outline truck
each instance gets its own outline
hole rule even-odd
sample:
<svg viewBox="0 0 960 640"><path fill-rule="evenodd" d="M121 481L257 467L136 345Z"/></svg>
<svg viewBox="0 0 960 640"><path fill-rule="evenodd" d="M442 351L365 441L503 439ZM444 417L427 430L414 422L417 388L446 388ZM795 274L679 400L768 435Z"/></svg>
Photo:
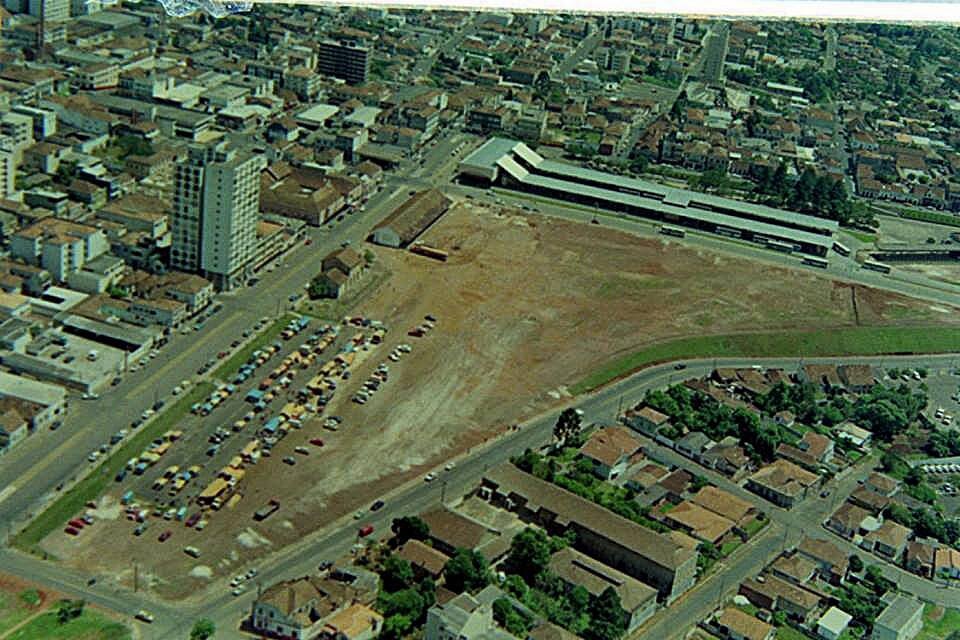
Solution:
<svg viewBox="0 0 960 640"><path fill-rule="evenodd" d="M256 511L253 516L254 520L259 521L265 520L267 518L278 510L280 506L280 501L274 498L270 500L267 504Z"/></svg>

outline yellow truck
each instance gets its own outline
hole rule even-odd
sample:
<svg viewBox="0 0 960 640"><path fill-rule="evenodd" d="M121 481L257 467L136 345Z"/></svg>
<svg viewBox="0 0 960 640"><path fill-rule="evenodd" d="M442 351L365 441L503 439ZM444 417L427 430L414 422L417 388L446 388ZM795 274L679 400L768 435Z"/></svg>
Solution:
<svg viewBox="0 0 960 640"><path fill-rule="evenodd" d="M178 494L184 488L187 483L186 479L182 477L175 479L168 492L168 495L172 497Z"/></svg>
<svg viewBox="0 0 960 640"><path fill-rule="evenodd" d="M173 477L179 472L180 468L178 465L172 465L166 469L163 475L163 477L168 479Z"/></svg>
<svg viewBox="0 0 960 640"><path fill-rule="evenodd" d="M152 488L156 491L161 491L166 485L168 481L168 477L159 477L154 483Z"/></svg>

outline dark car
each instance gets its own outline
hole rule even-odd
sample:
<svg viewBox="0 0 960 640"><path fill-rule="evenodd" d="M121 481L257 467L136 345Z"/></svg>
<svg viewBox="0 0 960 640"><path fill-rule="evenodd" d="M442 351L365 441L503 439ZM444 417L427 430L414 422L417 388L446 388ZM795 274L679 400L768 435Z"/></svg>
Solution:
<svg viewBox="0 0 960 640"><path fill-rule="evenodd" d="M685 370L687 365L683 363L678 363L673 367L677 370Z"/></svg>
<svg viewBox="0 0 960 640"><path fill-rule="evenodd" d="M111 386L116 386L120 384L122 380L120 377L114 377L111 382Z"/></svg>
<svg viewBox="0 0 960 640"><path fill-rule="evenodd" d="M172 531L168 530L166 530L158 537L158 541L162 543L163 542L164 542L172 536Z"/></svg>
<svg viewBox="0 0 960 640"><path fill-rule="evenodd" d="M58 429L62 426L62 421L57 421L53 422L50 426L50 430L52 431L56 431Z"/></svg>
<svg viewBox="0 0 960 640"><path fill-rule="evenodd" d="M201 512L196 512L187 518L185 522L185 526L189 528L197 524L201 518Z"/></svg>
<svg viewBox="0 0 960 640"><path fill-rule="evenodd" d="M377 499L372 505L371 504L370 510L375 512L375 511L382 509L385 504L386 503L382 500Z"/></svg>
<svg viewBox="0 0 960 640"><path fill-rule="evenodd" d="M120 482L124 480L127 474L127 470L126 469L122 469L116 474L115 479L116 482Z"/></svg>

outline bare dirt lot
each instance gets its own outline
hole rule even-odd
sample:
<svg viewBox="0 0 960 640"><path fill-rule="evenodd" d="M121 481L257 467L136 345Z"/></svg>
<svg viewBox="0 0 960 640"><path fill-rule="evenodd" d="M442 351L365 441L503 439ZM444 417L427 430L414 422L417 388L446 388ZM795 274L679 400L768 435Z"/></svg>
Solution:
<svg viewBox="0 0 960 640"><path fill-rule="evenodd" d="M344 383L324 415L342 415L344 428L331 434L314 421L277 444L272 455L249 469L240 490L244 497L236 507L215 512L203 533L185 528L182 523L155 522L141 539L131 535L128 521L105 518L74 540L57 531L43 545L53 554L95 572L111 573L127 585L132 579L131 557L139 560L141 586L150 584L160 596L185 597L216 580L236 574L241 566L331 523L452 456L493 437L508 425L559 403L568 386L614 357L671 337L783 329L824 329L862 325L960 323L960 313L894 294L834 282L806 271L779 268L687 247L683 243L642 239L600 226L580 224L513 212L504 215L463 203L440 220L420 240L451 252L445 264L403 251L373 248L379 268L390 274L369 290L354 312L385 322L390 329L383 345L375 348ZM414 348L398 362L390 362L390 379L362 406L349 401L352 394L394 347L405 342ZM281 498L282 510L260 524L250 514L273 497ZM437 318L436 328L420 339L406 334L429 313ZM184 545L196 545L203 554L195 561L182 552ZM174 533L170 540L158 544L157 535L169 527ZM320 436L327 442L322 449L305 444L307 440ZM299 444L311 448L308 457L292 453ZM285 455L297 458L295 467L282 464Z"/></svg>

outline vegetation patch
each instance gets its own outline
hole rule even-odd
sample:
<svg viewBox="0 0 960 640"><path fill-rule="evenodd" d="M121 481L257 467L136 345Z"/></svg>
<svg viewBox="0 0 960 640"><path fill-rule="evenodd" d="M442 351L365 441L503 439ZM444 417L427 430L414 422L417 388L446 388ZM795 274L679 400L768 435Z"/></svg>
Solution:
<svg viewBox="0 0 960 640"><path fill-rule="evenodd" d="M956 216L935 212L910 209L900 209L900 215L902 218L955 227L960 227L960 216Z"/></svg>
<svg viewBox="0 0 960 640"><path fill-rule="evenodd" d="M66 621L59 616L57 611L51 611L38 616L27 624L8 636L7 640L128 640L132 637L130 629L126 626L112 620L97 612L85 610L79 616Z"/></svg>

